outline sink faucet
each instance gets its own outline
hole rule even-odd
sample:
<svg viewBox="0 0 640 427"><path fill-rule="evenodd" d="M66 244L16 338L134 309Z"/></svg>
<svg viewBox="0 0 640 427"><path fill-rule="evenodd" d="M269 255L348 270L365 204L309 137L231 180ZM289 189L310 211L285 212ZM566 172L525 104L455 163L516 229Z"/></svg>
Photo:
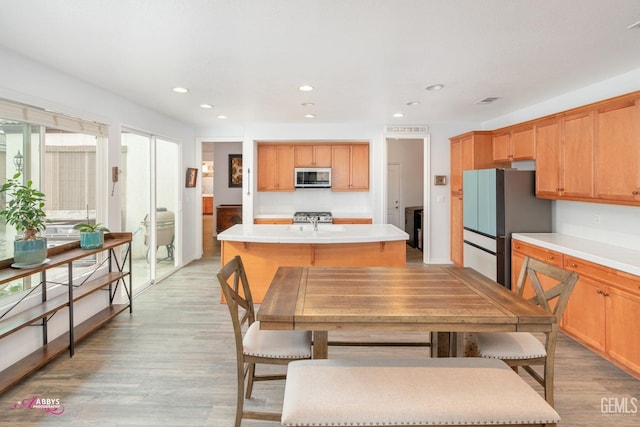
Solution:
<svg viewBox="0 0 640 427"><path fill-rule="evenodd" d="M313 225L313 229L314 231L318 231L318 223L319 217L314 215L315 216L307 216L307 220Z"/></svg>

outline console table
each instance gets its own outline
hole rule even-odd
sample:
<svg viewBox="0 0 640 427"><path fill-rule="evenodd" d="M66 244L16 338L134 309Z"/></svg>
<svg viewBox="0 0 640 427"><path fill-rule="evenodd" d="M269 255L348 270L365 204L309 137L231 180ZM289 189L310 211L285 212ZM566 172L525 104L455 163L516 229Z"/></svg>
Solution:
<svg viewBox="0 0 640 427"><path fill-rule="evenodd" d="M41 328L43 341L40 348L0 372L0 394L53 359L68 350L71 358L74 354L75 344L128 308L132 314L132 285L131 278L132 264L131 251L132 233L106 233L103 247L98 249L81 249L79 240L48 249L48 262L42 265L31 269L17 269L10 267L14 259L0 260L0 285L19 279L39 274L40 282L34 286L19 300L0 313L0 340L28 326L36 326ZM74 305L84 298L98 291L109 292L109 305L78 325L74 325ZM68 308L69 331L52 340L48 340L48 321L55 314L64 308ZM92 256L96 260L82 279L73 279L74 262L88 259L92 261ZM54 283L47 280L47 271L57 267L67 268L67 283ZM48 298L48 286L65 286L67 291L52 298ZM27 297L34 295L38 296L38 291L40 303L25 309ZM116 302L115 298L121 288L126 296L123 303ZM106 267L106 273L99 276L94 275L101 267Z"/></svg>

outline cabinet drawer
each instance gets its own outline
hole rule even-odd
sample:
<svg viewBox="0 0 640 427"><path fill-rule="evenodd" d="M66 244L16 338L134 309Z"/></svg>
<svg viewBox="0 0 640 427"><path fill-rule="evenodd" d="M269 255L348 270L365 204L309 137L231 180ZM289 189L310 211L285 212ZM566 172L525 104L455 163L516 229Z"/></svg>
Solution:
<svg viewBox="0 0 640 427"><path fill-rule="evenodd" d="M640 295L640 277L604 266L570 256L564 255L564 268L568 270L577 272L580 277L588 277L600 283L608 285Z"/></svg>
<svg viewBox="0 0 640 427"><path fill-rule="evenodd" d="M560 267L563 265L563 254L552 250L532 245L516 240L513 241L512 249L514 252L518 252L526 256Z"/></svg>

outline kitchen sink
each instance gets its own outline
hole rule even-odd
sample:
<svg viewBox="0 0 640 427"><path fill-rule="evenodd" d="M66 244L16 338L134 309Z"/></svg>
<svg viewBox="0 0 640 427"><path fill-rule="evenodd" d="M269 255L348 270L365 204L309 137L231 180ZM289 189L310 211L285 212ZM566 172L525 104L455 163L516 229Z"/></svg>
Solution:
<svg viewBox="0 0 640 427"><path fill-rule="evenodd" d="M344 231L344 227L342 225L328 224L318 224L318 232L340 232ZM313 232L314 230L312 224L293 224L288 227L288 231L299 232Z"/></svg>

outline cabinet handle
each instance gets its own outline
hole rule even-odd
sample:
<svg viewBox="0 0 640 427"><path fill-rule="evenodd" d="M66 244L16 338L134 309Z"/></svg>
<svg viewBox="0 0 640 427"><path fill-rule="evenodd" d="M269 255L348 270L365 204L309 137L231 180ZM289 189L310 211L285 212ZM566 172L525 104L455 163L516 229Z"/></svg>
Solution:
<svg viewBox="0 0 640 427"><path fill-rule="evenodd" d="M595 292L598 294L601 294L602 296L603 292L603 291L599 289Z"/></svg>
<svg viewBox="0 0 640 427"><path fill-rule="evenodd" d="M554 258L554 256L553 255L549 255L549 259L553 260Z"/></svg>
<svg viewBox="0 0 640 427"><path fill-rule="evenodd" d="M573 263L571 265L572 268L577 268L578 267L577 264Z"/></svg>
<svg viewBox="0 0 640 427"><path fill-rule="evenodd" d="M603 290L602 294L604 294L602 295L606 297L610 295L609 294L608 292L604 292Z"/></svg>
<svg viewBox="0 0 640 427"><path fill-rule="evenodd" d="M517 249L520 249L521 248L520 245L515 245L516 250Z"/></svg>
<svg viewBox="0 0 640 427"><path fill-rule="evenodd" d="M640 194L640 191L634 190L636 191L632 191L633 196L634 195L636 195Z"/></svg>

